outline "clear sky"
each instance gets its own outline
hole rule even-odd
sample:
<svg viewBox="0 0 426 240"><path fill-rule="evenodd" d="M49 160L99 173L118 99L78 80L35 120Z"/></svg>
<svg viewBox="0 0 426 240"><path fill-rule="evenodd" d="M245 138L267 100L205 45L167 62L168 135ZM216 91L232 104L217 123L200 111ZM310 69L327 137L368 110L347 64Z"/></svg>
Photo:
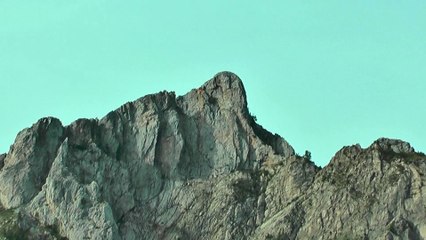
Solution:
<svg viewBox="0 0 426 240"><path fill-rule="evenodd" d="M302 155L306 149L311 150L313 161L324 166L341 146L359 143L365 148L379 137L400 138L410 142L418 151L426 151L426 1L365 0L353 1L284 1L280 0L260 1L224 0L207 1L185 0L176 1L58 0L0 0L0 152L7 152L18 131L45 116L56 116L66 125L78 118L99 118L122 104L147 94L164 90L175 91L180 95L202 84L216 73L223 70L233 71L241 77L246 87L250 110L265 128L282 136Z"/></svg>

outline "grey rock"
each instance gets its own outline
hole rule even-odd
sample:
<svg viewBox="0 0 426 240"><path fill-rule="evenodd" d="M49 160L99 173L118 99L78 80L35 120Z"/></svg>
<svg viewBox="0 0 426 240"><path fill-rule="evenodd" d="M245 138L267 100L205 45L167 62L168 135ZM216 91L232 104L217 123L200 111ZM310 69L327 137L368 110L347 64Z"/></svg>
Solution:
<svg viewBox="0 0 426 240"><path fill-rule="evenodd" d="M9 152L4 159L4 165L0 173L0 203L7 208L15 208L30 201L41 189L49 172L51 164L56 155L58 147L62 141L63 129L61 122L57 119L53 118L43 118L31 127L23 130L19 133Z"/></svg>
<svg viewBox="0 0 426 240"><path fill-rule="evenodd" d="M372 144L371 148L379 149L383 152L406 153L411 153L415 152L413 147L408 143L401 140L395 139L394 139L381 138L377 140Z"/></svg>
<svg viewBox="0 0 426 240"><path fill-rule="evenodd" d="M303 196L285 207L285 211L274 216L274 221L265 223L258 229L266 229L266 231L259 230L253 239L262 239L268 235L272 238L280 239L284 236L293 239L423 239L426 235L426 200L424 183L425 179L423 175L426 170L426 158L423 154L417 153L406 143L400 140L384 139L379 139L368 148L363 150L359 145L345 147L336 154L330 164L316 174L315 179ZM292 219L289 223L283 225L288 219Z"/></svg>
<svg viewBox="0 0 426 240"><path fill-rule="evenodd" d="M379 139L366 149L356 145L342 148L327 166L321 170L306 157L297 156L291 146L280 136L269 132L255 122L248 110L245 90L240 79L233 73L221 72L199 88L179 97L172 92L160 92L127 103L99 120L80 119L64 127L54 118L43 119L19 134L9 153L4 158L4 166L0 171L0 200L5 209L17 208L20 213L16 221L29 239L54 239L61 236L71 239L346 239L420 239L426 237L425 183L426 157L401 140Z"/></svg>
<svg viewBox="0 0 426 240"><path fill-rule="evenodd" d="M4 159L6 158L7 154L0 154L0 170L3 168L4 164Z"/></svg>

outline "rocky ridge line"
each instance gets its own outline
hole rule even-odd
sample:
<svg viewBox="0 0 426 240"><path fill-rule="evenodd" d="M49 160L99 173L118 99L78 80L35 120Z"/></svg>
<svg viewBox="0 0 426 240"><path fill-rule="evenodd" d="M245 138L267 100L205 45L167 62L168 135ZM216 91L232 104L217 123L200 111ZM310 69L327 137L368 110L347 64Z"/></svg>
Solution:
<svg viewBox="0 0 426 240"><path fill-rule="evenodd" d="M256 123L248 111L246 93L241 80L231 72L222 72L197 89L177 98L172 91L153 94L125 104L101 119L80 119L65 127L56 118L45 118L19 133L9 152L0 156L0 204L5 210L0 210L0 217L7 212L19 228L21 237L32 239L295 239L421 239L426 237L425 187L426 157L417 152L407 143L399 140L379 139L366 149L356 145L342 148L324 169L320 169L306 158L297 156L291 146L282 138L269 132ZM9 234L18 228L13 226L4 231L0 224L0 236Z"/></svg>

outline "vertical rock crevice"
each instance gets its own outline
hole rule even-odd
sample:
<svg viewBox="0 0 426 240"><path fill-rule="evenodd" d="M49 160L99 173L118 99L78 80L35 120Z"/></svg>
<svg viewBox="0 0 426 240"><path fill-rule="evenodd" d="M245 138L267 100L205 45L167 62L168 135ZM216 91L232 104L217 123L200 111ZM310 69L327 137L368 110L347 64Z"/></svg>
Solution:
<svg viewBox="0 0 426 240"><path fill-rule="evenodd" d="M4 165L0 172L0 197L0 201L7 209L19 207L20 205L28 203L41 189L50 170L51 165L64 136L64 129L60 121L54 118L42 118L30 128L25 129L19 133L11 149L4 159Z"/></svg>
<svg viewBox="0 0 426 240"><path fill-rule="evenodd" d="M391 139L380 138L365 150L358 145L341 149L326 168L318 169L308 158L296 156L292 147L280 136L269 132L255 122L248 110L246 94L242 81L232 72L220 72L199 88L177 98L173 92L160 92L127 103L99 120L80 119L65 127L57 119L45 118L20 133L8 154L0 155L0 202L6 209L19 208L25 228L34 239L42 239L41 234L48 226L58 226L59 234L70 239L311 239L320 238L325 239L379 239L385 237L403 239L426 238L425 188L426 156L416 152L407 142Z"/></svg>

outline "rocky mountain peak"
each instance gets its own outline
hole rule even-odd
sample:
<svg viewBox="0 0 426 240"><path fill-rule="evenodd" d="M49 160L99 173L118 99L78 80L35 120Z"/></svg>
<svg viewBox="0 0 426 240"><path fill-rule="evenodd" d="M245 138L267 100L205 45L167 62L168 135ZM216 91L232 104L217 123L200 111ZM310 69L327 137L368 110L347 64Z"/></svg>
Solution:
<svg viewBox="0 0 426 240"><path fill-rule="evenodd" d="M229 72L221 72L201 86L180 97L168 91L148 95L123 105L100 119L78 119L66 127L56 118L43 118L32 126L21 131L7 154L0 155L0 239L119 239L320 239L421 239L426 237L426 155L414 151L410 144L399 140L381 138L365 149L358 145L344 147L336 153L329 165L321 169L313 164L308 156L298 156L288 142L279 135L271 133L255 122L248 110L245 88L239 77Z"/></svg>
<svg viewBox="0 0 426 240"><path fill-rule="evenodd" d="M238 76L230 72L220 72L214 76L214 77L198 88L192 90L183 96L177 98L178 107L190 114L198 114L209 115L213 114L219 110L222 111L230 111L235 113L239 116L249 119L246 95L243 83Z"/></svg>
<svg viewBox="0 0 426 240"><path fill-rule="evenodd" d="M350 146L346 146L337 152L329 164L339 164L345 162L352 161L355 159L359 159L359 156L362 156L362 159L368 159L367 155L376 156L379 158L391 158L397 155L415 155L417 154L414 149L409 143L398 139L380 138L375 141L368 147L364 149L358 144Z"/></svg>
<svg viewBox="0 0 426 240"><path fill-rule="evenodd" d="M228 104L233 104L241 109L246 110L247 106L246 92L243 83L239 77L235 74L231 72L220 72L214 76L214 78L206 82L198 91L205 91L206 93L214 98L223 100L221 102L228 102Z"/></svg>
<svg viewBox="0 0 426 240"><path fill-rule="evenodd" d="M411 153L415 152L414 148L407 142L397 139L380 138L374 142L369 148L385 152L404 153Z"/></svg>

